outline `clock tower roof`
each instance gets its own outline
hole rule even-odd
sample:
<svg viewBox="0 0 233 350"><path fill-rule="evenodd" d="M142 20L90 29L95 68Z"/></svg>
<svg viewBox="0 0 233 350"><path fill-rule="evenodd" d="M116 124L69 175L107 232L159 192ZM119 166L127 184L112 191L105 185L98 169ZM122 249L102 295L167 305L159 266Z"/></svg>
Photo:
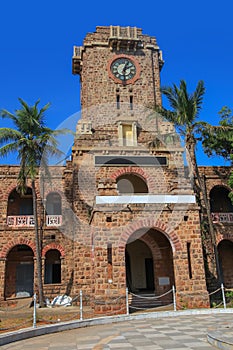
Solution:
<svg viewBox="0 0 233 350"><path fill-rule="evenodd" d="M156 38L142 33L142 29L140 28L127 26L127 27L118 26L114 26L97 26L96 31L92 33L88 33L85 38L82 46L74 46L73 57L73 74L80 74L82 69L82 62L83 52L88 48L97 46L98 47L108 47L112 51L118 53L123 51L130 52L140 52L140 50L147 49L154 50L159 52L159 66L161 71L164 62L162 58L162 53L157 44Z"/></svg>

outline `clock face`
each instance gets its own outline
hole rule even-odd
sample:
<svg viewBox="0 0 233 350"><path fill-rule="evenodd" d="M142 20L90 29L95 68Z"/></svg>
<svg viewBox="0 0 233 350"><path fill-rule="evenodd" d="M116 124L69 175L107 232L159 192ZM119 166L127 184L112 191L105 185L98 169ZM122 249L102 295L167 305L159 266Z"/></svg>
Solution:
<svg viewBox="0 0 233 350"><path fill-rule="evenodd" d="M116 78L123 82L127 82L134 78L137 72L136 67L133 61L128 58L124 57L120 57L120 58L115 59L112 63L110 68L111 72L114 76Z"/></svg>

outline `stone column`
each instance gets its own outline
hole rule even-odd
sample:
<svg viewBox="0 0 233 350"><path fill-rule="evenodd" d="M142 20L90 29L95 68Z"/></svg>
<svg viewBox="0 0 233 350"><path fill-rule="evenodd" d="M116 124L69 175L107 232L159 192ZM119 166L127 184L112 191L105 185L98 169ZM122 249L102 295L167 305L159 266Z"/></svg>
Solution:
<svg viewBox="0 0 233 350"><path fill-rule="evenodd" d="M6 265L6 263L7 259L5 258L0 258L0 301L3 300L4 300L5 281Z"/></svg>
<svg viewBox="0 0 233 350"><path fill-rule="evenodd" d="M178 309L195 308L202 308L209 307L209 298L206 286L204 267L203 263L202 250L201 244L199 244L192 242L193 246L191 253L192 265L192 274L190 274L188 263L188 256L184 246L183 251L177 253L174 259L175 286L176 287L177 305Z"/></svg>

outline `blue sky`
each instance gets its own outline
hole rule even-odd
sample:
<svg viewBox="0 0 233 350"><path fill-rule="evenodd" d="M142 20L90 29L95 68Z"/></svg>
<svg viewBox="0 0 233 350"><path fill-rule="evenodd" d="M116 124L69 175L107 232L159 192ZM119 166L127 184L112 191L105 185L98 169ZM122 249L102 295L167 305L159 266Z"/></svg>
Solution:
<svg viewBox="0 0 233 350"><path fill-rule="evenodd" d="M0 108L5 108L12 112L19 107L18 97L23 98L27 103L32 104L40 97L42 106L50 101L51 107L47 113L47 124L52 128L56 128L65 119L80 109L79 88L79 77L72 75L71 66L73 49L73 45L81 45L87 32L94 32L97 25L107 25L136 26L142 28L144 34L156 36L158 44L162 50L165 62L161 75L162 85L178 84L181 78L186 80L190 91L195 88L197 81L201 79L205 81L206 91L202 112L199 118L214 124L218 123L218 112L224 104L233 109L233 29L232 22L233 4L231 0L224 0L220 3L208 0L174 1L149 1L137 2L129 0L124 2L96 1L80 1L68 0L64 2L50 0L30 1L26 0L16 1L11 0L1 2L0 9L1 14L0 29L0 81L1 85L0 98ZM224 164L222 160L218 158L209 159L201 152L199 146L198 161L199 165ZM12 158L0 160L1 163L12 163ZM6 121L1 121L0 126L6 126Z"/></svg>

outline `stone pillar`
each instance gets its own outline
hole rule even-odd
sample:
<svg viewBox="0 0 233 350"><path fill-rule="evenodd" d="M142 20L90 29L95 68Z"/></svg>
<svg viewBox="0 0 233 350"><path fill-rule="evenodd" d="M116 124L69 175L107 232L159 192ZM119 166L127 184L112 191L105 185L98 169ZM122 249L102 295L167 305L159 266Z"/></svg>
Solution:
<svg viewBox="0 0 233 350"><path fill-rule="evenodd" d="M192 273L190 277L190 273L188 263L188 257L185 251L178 252L174 260L174 264L175 282L177 302L177 309L196 308L204 308L209 307L209 298L208 293L206 287L205 274L204 270L201 245L195 249L195 254L192 253Z"/></svg>
<svg viewBox="0 0 233 350"><path fill-rule="evenodd" d="M96 248L95 261L95 275L96 277L95 282L94 305L94 310L95 314L99 314L112 315L122 314L126 313L126 298L125 294L126 290L125 267L125 249L120 249L117 247L113 247L112 254L112 278L108 278L109 267L108 266L107 245L106 248L106 252L104 248Z"/></svg>
<svg viewBox="0 0 233 350"><path fill-rule="evenodd" d="M3 300L4 300L5 281L6 264L7 259L5 258L0 258L0 301Z"/></svg>
<svg viewBox="0 0 233 350"><path fill-rule="evenodd" d="M132 124L133 140L133 146L137 146L137 124L138 123L134 122Z"/></svg>
<svg viewBox="0 0 233 350"><path fill-rule="evenodd" d="M66 283L64 282L67 280L66 276L67 278L65 271L65 265L64 261L65 261L64 257L60 256L61 266L61 283L62 285Z"/></svg>

